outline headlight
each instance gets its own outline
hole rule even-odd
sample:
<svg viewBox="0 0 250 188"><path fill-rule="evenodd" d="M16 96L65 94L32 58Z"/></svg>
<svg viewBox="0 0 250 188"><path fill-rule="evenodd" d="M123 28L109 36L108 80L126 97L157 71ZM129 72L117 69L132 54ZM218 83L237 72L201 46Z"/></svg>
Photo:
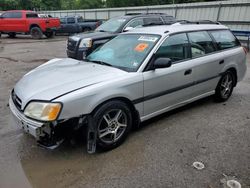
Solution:
<svg viewBox="0 0 250 188"><path fill-rule="evenodd" d="M32 102L28 104L28 105L25 109L24 114L29 117L37 120L46 121L52 121L56 120L61 110L62 106L60 103L55 103L37 102Z"/></svg>
<svg viewBox="0 0 250 188"><path fill-rule="evenodd" d="M87 39L82 39L79 46L81 49L81 47L85 47L89 48L92 47L92 39L90 38L85 38Z"/></svg>

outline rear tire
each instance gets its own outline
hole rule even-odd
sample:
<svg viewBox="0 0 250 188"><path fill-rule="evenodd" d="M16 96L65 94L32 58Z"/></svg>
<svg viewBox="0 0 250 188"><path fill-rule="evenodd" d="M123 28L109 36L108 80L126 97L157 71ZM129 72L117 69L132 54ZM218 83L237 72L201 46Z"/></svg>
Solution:
<svg viewBox="0 0 250 188"><path fill-rule="evenodd" d="M33 39L41 39L43 35L43 34L40 28L38 27L32 27L30 31L31 35Z"/></svg>
<svg viewBox="0 0 250 188"><path fill-rule="evenodd" d="M12 33L8 33L10 39L11 38L15 38L16 37L16 33L14 32L10 32Z"/></svg>
<svg viewBox="0 0 250 188"><path fill-rule="evenodd" d="M53 38L55 34L56 33L52 31L50 32L45 32L44 35L48 38Z"/></svg>
<svg viewBox="0 0 250 188"><path fill-rule="evenodd" d="M222 102L227 101L230 97L233 91L235 84L236 80L236 76L233 72L229 70L230 71L226 71L222 76L216 88L215 96L215 100L218 102Z"/></svg>
<svg viewBox="0 0 250 188"><path fill-rule="evenodd" d="M102 150L104 150L104 151L113 149L121 145L128 135L131 129L132 125L132 117L130 109L127 105L127 104L123 102L118 100L114 100L104 104L95 111L93 115L94 122L96 123L97 129L97 147Z"/></svg>

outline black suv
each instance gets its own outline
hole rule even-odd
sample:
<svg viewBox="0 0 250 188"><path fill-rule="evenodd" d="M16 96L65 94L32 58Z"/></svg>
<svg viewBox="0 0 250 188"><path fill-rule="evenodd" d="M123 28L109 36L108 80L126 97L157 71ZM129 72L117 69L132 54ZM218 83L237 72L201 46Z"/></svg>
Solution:
<svg viewBox="0 0 250 188"><path fill-rule="evenodd" d="M171 24L175 22L175 18L171 16L166 14L159 13L141 14L134 13L130 14L126 14L125 16L116 17L111 19L99 26L96 30L92 32L84 33L72 36L68 38L67 49L67 53L68 57L80 60L84 59L88 55L95 49L101 45L105 43L119 34L119 33L128 31L129 30L138 27L154 25Z"/></svg>

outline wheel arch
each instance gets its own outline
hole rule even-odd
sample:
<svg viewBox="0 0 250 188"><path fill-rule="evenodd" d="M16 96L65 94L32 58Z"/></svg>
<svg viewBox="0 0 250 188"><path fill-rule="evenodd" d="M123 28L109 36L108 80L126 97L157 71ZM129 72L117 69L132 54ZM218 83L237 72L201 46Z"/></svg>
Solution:
<svg viewBox="0 0 250 188"><path fill-rule="evenodd" d="M133 120L133 125L131 125L135 128L139 126L140 121L140 117L139 113L132 102L132 101L125 97L113 97L115 98L111 98L107 100L106 100L95 106L91 113L92 114L94 114L97 110L98 109L103 105L111 101L119 101L123 102L128 106L131 111L132 118Z"/></svg>
<svg viewBox="0 0 250 188"><path fill-rule="evenodd" d="M41 29L39 25L37 24L31 24L29 28L30 31L32 28L37 27Z"/></svg>

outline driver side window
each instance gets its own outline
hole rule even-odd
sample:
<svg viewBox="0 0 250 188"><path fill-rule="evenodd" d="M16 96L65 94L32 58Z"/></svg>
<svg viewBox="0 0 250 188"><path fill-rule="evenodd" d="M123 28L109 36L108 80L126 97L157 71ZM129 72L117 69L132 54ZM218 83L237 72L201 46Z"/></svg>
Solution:
<svg viewBox="0 0 250 188"><path fill-rule="evenodd" d="M182 34L177 34L169 37L165 40L156 53L156 58L162 57L171 59L171 62L175 62L184 60L190 58L189 55L189 45L187 35L184 33L180 33Z"/></svg>

